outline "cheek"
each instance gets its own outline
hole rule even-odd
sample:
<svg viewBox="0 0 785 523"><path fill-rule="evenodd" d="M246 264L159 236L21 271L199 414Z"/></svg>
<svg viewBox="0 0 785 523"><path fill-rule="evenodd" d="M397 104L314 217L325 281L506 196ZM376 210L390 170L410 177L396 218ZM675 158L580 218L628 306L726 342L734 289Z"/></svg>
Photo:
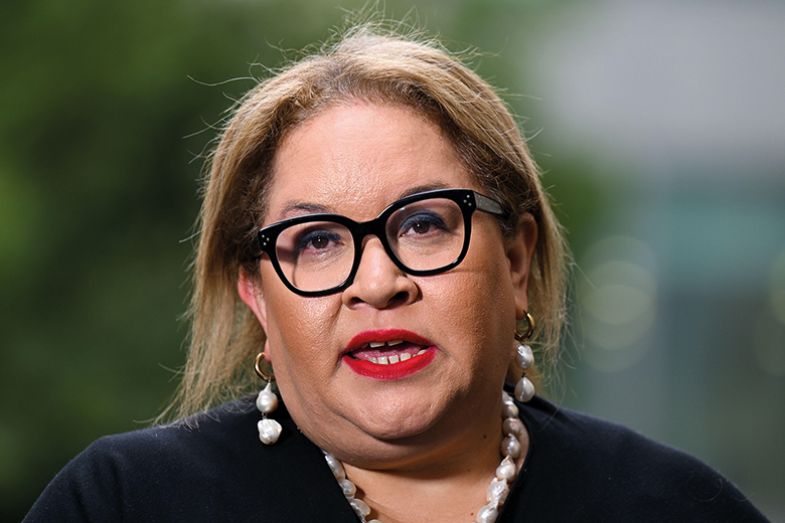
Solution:
<svg viewBox="0 0 785 523"><path fill-rule="evenodd" d="M515 325L515 307L508 271L503 270L502 264L489 264L460 266L453 271L444 275L446 279L438 285L434 282L428 294L434 297L434 311L438 310L441 317L440 322L447 331L447 338L453 346L465 348L466 353L461 356L467 359L477 372L482 374L489 373L494 375L505 371L511 358L512 342Z"/></svg>
<svg viewBox="0 0 785 523"><path fill-rule="evenodd" d="M291 374L290 370L296 366L306 373L328 364L329 358L318 357L320 352L328 350L329 339L324 334L332 331L334 315L332 311L334 305L329 298L302 298L292 293L287 289L283 288L268 292L266 306L268 322L268 340L271 360L276 371Z"/></svg>

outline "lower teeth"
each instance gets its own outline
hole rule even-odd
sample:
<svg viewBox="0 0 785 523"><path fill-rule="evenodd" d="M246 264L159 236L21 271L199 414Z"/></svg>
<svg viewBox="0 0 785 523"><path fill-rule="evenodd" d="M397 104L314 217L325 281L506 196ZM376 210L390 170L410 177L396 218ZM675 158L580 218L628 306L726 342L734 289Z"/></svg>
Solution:
<svg viewBox="0 0 785 523"><path fill-rule="evenodd" d="M376 357L370 357L366 360L376 364L383 365L393 364L405 361L412 358L412 357L419 356L425 353L425 349L421 349L415 354L403 353L399 355L384 356Z"/></svg>

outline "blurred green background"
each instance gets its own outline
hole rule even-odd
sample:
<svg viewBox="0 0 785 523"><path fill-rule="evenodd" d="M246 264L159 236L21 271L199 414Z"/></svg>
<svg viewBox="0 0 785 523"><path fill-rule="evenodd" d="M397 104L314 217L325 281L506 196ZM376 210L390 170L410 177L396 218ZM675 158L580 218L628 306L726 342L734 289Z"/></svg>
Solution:
<svg viewBox="0 0 785 523"><path fill-rule="evenodd" d="M577 259L572 296L573 320L564 346L563 383L551 387L554 400L618 422L701 457L736 482L772 519L785 519L785 130L785 6L765 1L689 2L436 0L417 4L414 19L456 51L475 46L487 53L473 64L483 76L504 89L506 99L521 117ZM0 521L17 521L56 471L98 435L143 427L164 405L177 383L173 370L182 365L187 325L178 319L185 307L189 287L188 264L204 154L215 134L211 128L231 102L253 85L251 78L281 64L286 52L323 39L359 2L330 3L304 0L130 2L6 0L0 8L0 328L2 344L0 372ZM386 14L397 19L410 13L410 4L387 0Z"/></svg>

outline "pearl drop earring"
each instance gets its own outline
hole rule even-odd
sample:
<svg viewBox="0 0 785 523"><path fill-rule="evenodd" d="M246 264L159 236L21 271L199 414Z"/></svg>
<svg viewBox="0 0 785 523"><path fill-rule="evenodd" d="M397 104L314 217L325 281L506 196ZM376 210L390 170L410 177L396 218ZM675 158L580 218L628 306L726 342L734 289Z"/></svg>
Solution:
<svg viewBox="0 0 785 523"><path fill-rule="evenodd" d="M261 368L261 364L264 356L264 352L260 352L255 359L254 370L259 377L268 383L259 393L256 400L256 407L262 413L262 418L257 424L260 441L266 445L271 445L277 442L282 431L282 426L275 420L267 417L267 415L275 411L278 405L278 397L272 389L272 384L273 376L265 373Z"/></svg>
<svg viewBox="0 0 785 523"><path fill-rule="evenodd" d="M534 361L533 351L529 345L522 343L530 338L534 332L535 326L535 321L532 315L526 311L525 316L527 324L526 332L520 333L516 331L515 338L517 342L516 355L519 364L522 368L524 372L521 378L515 386L514 395L517 400L521 402L529 402L535 395L536 391L533 383L526 375L527 370L533 367Z"/></svg>

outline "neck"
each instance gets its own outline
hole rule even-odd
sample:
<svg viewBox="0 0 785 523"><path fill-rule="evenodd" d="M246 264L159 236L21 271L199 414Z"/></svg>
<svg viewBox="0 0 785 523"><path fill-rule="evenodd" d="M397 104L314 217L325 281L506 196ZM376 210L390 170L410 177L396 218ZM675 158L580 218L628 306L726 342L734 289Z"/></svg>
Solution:
<svg viewBox="0 0 785 523"><path fill-rule="evenodd" d="M425 521L424 515L428 515L428 521L439 521L436 516L440 516L445 521L473 521L475 511L485 503L485 492L499 462L498 452L490 462L479 464L468 464L454 463L434 470L384 471L365 470L346 466L347 476L356 483L359 497L372 508L374 517L386 523L411 522Z"/></svg>
<svg viewBox="0 0 785 523"><path fill-rule="evenodd" d="M373 509L373 516L387 523L424 521L423 514L429 515L427 521L473 521L476 513L486 502L486 493L490 481L494 476L501 459L500 445L503 437L501 411L494 411L485 416L464 420L462 430L451 430L451 438L441 438L438 445L428 445L429 451L420 453L414 458L381 468L355 466L349 463L343 463L347 476L356 485L359 497ZM519 468L528 449L528 436L525 432L519 436L522 452L516 463Z"/></svg>

